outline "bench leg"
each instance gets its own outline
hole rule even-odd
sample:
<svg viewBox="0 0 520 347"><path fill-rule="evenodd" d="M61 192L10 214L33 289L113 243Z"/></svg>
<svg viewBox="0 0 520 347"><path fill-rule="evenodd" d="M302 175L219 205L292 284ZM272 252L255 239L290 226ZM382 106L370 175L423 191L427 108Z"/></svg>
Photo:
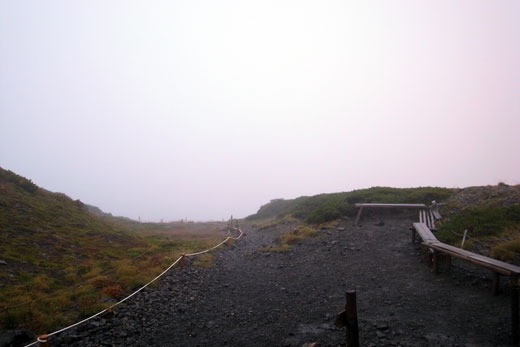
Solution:
<svg viewBox="0 0 520 347"><path fill-rule="evenodd" d="M416 232L414 228L411 228L412 244L415 244L416 242Z"/></svg>
<svg viewBox="0 0 520 347"><path fill-rule="evenodd" d="M355 226L357 226L363 209L363 207L360 207L360 208L357 215L355 222Z"/></svg>
<svg viewBox="0 0 520 347"><path fill-rule="evenodd" d="M519 309L518 286L518 275L514 274L510 276L511 299L512 331L512 340L513 344L517 344L520 340L519 327L520 322Z"/></svg>
<svg viewBox="0 0 520 347"><path fill-rule="evenodd" d="M492 294L493 296L497 296L499 293L500 280L500 276L499 273L495 272L493 272L493 277L492 290Z"/></svg>
<svg viewBox="0 0 520 347"><path fill-rule="evenodd" d="M439 252L435 251L433 253L433 273L437 275L438 273L439 275Z"/></svg>
<svg viewBox="0 0 520 347"><path fill-rule="evenodd" d="M447 254L446 253L446 257L445 261L447 269L449 270L451 269L452 261L451 255Z"/></svg>
<svg viewBox="0 0 520 347"><path fill-rule="evenodd" d="M428 267L432 267L433 261L433 254L429 248L428 250L427 263Z"/></svg>

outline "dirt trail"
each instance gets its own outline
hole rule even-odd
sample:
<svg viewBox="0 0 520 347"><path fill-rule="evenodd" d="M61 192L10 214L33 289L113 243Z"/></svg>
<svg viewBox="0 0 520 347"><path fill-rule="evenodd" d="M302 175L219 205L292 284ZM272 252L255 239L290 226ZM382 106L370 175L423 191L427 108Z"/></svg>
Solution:
<svg viewBox="0 0 520 347"><path fill-rule="evenodd" d="M319 236L296 244L291 251L282 253L265 253L257 249L272 244L281 231L292 229L292 224L259 231L247 226L242 229L247 235L233 245L215 253L215 265L209 269L187 267L174 269L153 288L146 289L112 316L90 322L55 339L52 345L83 346L145 346L299 346L309 342L319 342L324 346L345 345L345 330L334 327L335 314L344 308L346 290L356 289L358 298L358 311L361 346L494 346L507 345L510 333L509 300L506 285L498 298L490 295L491 275L476 268L464 266L455 260L452 270L435 276L421 260L421 246L411 244L409 228L416 215L404 213L363 218L361 227L354 227L351 220L337 225L345 231L331 230L320 231ZM385 221L383 226L374 225L381 220Z"/></svg>

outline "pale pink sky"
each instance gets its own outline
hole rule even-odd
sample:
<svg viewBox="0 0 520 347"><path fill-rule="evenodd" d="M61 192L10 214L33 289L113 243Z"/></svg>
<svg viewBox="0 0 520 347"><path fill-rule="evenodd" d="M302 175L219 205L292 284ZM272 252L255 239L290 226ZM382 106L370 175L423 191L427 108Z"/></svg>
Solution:
<svg viewBox="0 0 520 347"><path fill-rule="evenodd" d="M349 190L379 185L402 187L433 185L455 187L504 183L520 184L520 113L520 2L516 1L208 1L0 1L0 166L28 177L44 188L64 193L115 214L150 220L186 218L197 220L247 216L271 199Z"/></svg>

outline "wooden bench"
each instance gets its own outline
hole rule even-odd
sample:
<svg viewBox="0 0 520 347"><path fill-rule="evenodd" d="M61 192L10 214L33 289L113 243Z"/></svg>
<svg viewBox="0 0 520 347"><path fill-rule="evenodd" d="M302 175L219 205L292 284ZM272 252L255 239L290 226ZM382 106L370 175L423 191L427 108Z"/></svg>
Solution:
<svg viewBox="0 0 520 347"><path fill-rule="evenodd" d="M420 210L419 211L419 219L420 223L425 223L428 228L432 230L436 230L435 223L436 220L434 216L432 211L429 209L422 209Z"/></svg>
<svg viewBox="0 0 520 347"><path fill-rule="evenodd" d="M415 231L422 238L424 246L428 247L432 251L430 263L433 267L433 273L439 274L439 253L446 254L446 263L449 268L451 265L451 257L453 256L493 271L493 295L497 295L500 281L500 275L510 276L511 300L512 330L512 339L515 344L520 341L520 317L519 292L518 282L520 273L520 267L492 258L475 253L453 246L440 242L431 231L425 223L413 223L413 233L412 241L415 242Z"/></svg>
<svg viewBox="0 0 520 347"><path fill-rule="evenodd" d="M487 268L499 274L508 276L520 274L520 267L515 265L511 264L492 258L475 253L453 246L440 242L430 230L425 223L413 223L413 230L422 238L424 246L447 255L456 257L482 267ZM436 268L435 263L433 268Z"/></svg>
<svg viewBox="0 0 520 347"><path fill-rule="evenodd" d="M359 209L354 225L358 225L359 220L361 216L362 212L364 208L404 208L421 209L425 209L428 207L424 204L394 204L374 203L356 203L355 206L359 208Z"/></svg>
<svg viewBox="0 0 520 347"><path fill-rule="evenodd" d="M435 200L431 202L433 204L426 209L421 209L419 212L419 220L421 223L425 223L428 227L428 228L432 230L436 230L436 226L435 225L436 221L440 220L441 216L439 210L439 205Z"/></svg>
<svg viewBox="0 0 520 347"><path fill-rule="evenodd" d="M435 236L425 223L424 223L418 222L420 223L413 223L412 238L412 243L415 243L415 234L417 233L422 239L424 244L438 243L440 242Z"/></svg>

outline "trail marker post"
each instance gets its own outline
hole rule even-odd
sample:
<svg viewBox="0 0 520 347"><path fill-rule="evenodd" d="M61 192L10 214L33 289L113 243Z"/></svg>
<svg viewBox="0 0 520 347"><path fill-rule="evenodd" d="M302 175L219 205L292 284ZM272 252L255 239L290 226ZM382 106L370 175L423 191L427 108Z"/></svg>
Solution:
<svg viewBox="0 0 520 347"><path fill-rule="evenodd" d="M184 267L185 265L185 257L186 257L185 253L183 253L181 254L180 267Z"/></svg>
<svg viewBox="0 0 520 347"><path fill-rule="evenodd" d="M346 300L345 311L339 313L336 318L335 325L340 328L342 327L346 327L346 331L347 347L359 347L359 335L357 313L356 292L355 290L351 290L346 292Z"/></svg>

